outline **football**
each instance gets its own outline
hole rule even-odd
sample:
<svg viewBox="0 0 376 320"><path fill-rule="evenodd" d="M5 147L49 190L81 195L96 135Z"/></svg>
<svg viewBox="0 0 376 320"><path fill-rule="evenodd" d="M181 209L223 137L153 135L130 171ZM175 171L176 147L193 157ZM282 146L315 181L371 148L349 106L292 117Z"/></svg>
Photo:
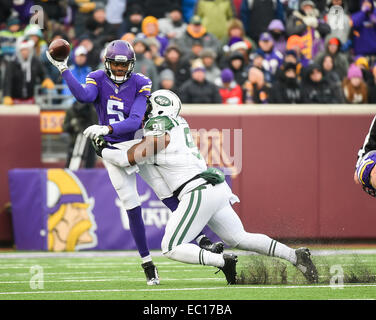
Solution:
<svg viewBox="0 0 376 320"><path fill-rule="evenodd" d="M49 46L48 51L52 58L58 61L63 61L69 56L70 50L70 46L69 42L63 39L57 39L53 41L52 41L50 45Z"/></svg>

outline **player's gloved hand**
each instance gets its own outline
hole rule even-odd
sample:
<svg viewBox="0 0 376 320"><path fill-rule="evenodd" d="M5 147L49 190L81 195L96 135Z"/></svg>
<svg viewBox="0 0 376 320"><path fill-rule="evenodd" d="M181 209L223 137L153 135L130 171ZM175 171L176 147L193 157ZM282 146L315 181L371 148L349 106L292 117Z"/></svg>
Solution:
<svg viewBox="0 0 376 320"><path fill-rule="evenodd" d="M107 126L96 125L92 125L85 129L83 133L84 136L90 139L95 139L99 137L100 136L104 136L110 133L110 128Z"/></svg>
<svg viewBox="0 0 376 320"><path fill-rule="evenodd" d="M69 56L63 61L58 61L52 58L47 49L46 54L46 55L48 59L60 72L61 73L66 70L68 69L67 63L68 61Z"/></svg>
<svg viewBox="0 0 376 320"><path fill-rule="evenodd" d="M3 104L6 105L13 105L13 99L9 96L4 96L3 100Z"/></svg>
<svg viewBox="0 0 376 320"><path fill-rule="evenodd" d="M50 78L46 78L42 83L41 85L43 88L50 89L54 89L55 85L54 83Z"/></svg>

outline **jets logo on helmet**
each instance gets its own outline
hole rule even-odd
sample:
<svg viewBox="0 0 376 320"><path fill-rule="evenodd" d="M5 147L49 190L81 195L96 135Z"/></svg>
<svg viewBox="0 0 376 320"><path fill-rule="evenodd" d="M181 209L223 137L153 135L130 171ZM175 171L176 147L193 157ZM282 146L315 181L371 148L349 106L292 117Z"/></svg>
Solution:
<svg viewBox="0 0 376 320"><path fill-rule="evenodd" d="M165 116L176 117L179 115L181 107L181 102L179 98L176 94L169 90L162 89L154 92L150 97L148 101L149 106L148 109L148 117L151 118L158 116Z"/></svg>
<svg viewBox="0 0 376 320"><path fill-rule="evenodd" d="M163 96L158 96L156 97L155 97L154 101L161 106L170 106L171 104L171 102L167 97Z"/></svg>

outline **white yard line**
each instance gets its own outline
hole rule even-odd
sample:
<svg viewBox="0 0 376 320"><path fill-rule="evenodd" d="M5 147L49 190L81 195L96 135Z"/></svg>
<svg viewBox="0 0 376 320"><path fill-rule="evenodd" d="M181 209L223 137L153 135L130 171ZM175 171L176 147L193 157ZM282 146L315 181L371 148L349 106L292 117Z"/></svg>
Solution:
<svg viewBox="0 0 376 320"><path fill-rule="evenodd" d="M214 290L223 289L230 290L237 289L235 290L244 289L253 289L257 290L262 289L307 289L322 288L326 288L330 289L332 287L329 285L302 285L300 286L228 286L218 287L184 288L169 288L164 289L160 288L150 289L104 289L82 290L73 290L51 291L37 291L39 290L24 292L0 292L0 295L5 295L42 294L56 294L79 293L96 293L127 292L152 292L156 291L161 292L184 291L191 291ZM350 284L342 286L345 288L352 287L376 287L376 284Z"/></svg>

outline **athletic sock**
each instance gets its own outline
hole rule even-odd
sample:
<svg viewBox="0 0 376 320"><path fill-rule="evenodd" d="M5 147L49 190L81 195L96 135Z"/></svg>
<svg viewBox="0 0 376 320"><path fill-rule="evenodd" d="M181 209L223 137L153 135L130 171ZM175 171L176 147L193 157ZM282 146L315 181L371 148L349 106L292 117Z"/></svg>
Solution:
<svg viewBox="0 0 376 320"><path fill-rule="evenodd" d="M138 206L134 208L126 211L128 216L130 229L138 250L141 257L142 258L147 256L150 255L146 239L144 222L142 218L141 206Z"/></svg>
<svg viewBox="0 0 376 320"><path fill-rule="evenodd" d="M141 257L142 261L143 264L148 262L152 261L152 259L151 255L146 255L148 256Z"/></svg>
<svg viewBox="0 0 376 320"><path fill-rule="evenodd" d="M182 262L186 263L208 265L218 267L223 267L225 262L222 254L216 254L203 249L194 244L190 243L185 243L177 246L165 254L168 258Z"/></svg>
<svg viewBox="0 0 376 320"><path fill-rule="evenodd" d="M278 257L286 260L296 265L296 259L295 250L263 234L246 233L246 235L242 241L237 245L237 248L244 250L257 252L258 253L274 257Z"/></svg>

